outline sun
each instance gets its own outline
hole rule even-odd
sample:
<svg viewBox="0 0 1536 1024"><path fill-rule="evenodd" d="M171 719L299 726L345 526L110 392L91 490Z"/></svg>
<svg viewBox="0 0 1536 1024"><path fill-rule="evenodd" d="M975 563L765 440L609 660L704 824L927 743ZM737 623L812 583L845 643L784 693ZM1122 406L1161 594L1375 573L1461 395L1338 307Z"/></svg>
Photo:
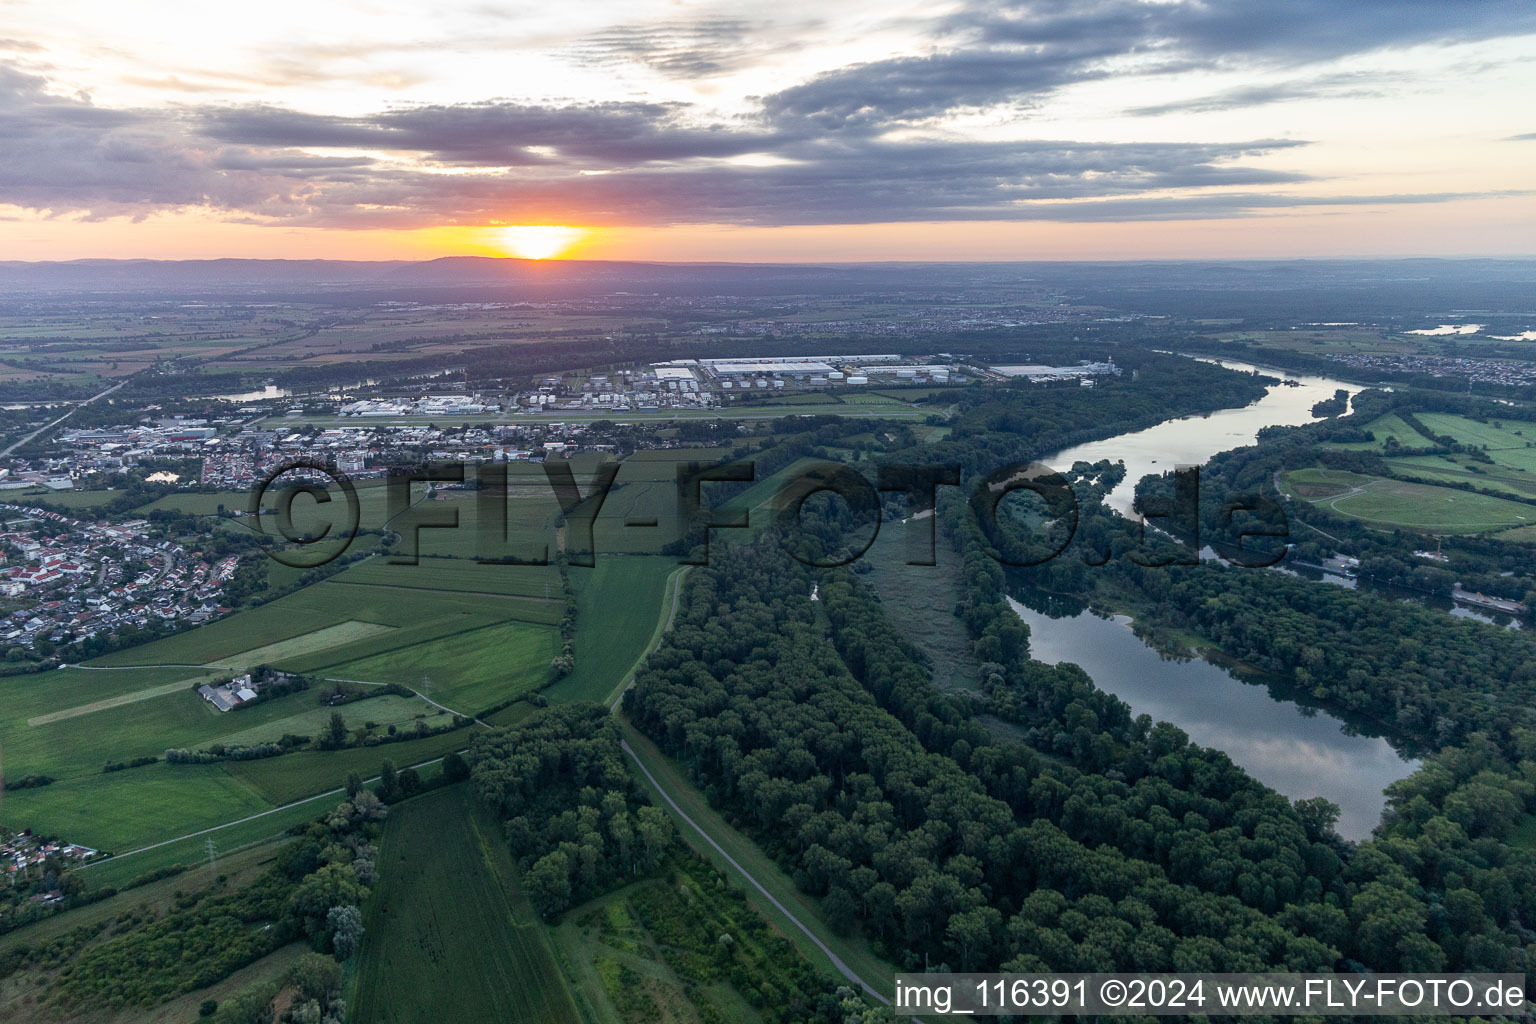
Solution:
<svg viewBox="0 0 1536 1024"><path fill-rule="evenodd" d="M496 236L502 248L516 257L533 260L540 260L558 257L588 234L584 228L559 225L509 225L496 229Z"/></svg>

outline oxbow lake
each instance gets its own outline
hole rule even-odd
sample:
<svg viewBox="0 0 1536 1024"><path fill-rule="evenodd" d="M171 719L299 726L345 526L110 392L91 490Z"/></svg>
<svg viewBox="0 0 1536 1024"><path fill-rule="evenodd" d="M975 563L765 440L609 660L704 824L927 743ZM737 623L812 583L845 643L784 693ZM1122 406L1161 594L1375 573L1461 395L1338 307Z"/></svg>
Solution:
<svg viewBox="0 0 1536 1024"><path fill-rule="evenodd" d="M1268 686L1238 677L1224 667L1199 659L1168 659L1136 637L1125 617L1100 617L1082 608L1037 610L1010 598L1011 606L1032 629L1031 655L1047 663L1074 662L1088 672L1098 687L1124 700L1135 711L1178 726L1197 744L1222 750L1255 778L1292 799L1323 796L1341 807L1338 833L1352 840L1364 839L1381 819L1385 786L1412 773L1419 764L1400 755L1382 738L1363 734L1339 718L1273 694ZM1328 378L1293 374L1229 360L1209 360L1233 370L1262 373L1296 383L1272 385L1264 397L1249 405L1202 416L1172 419L1146 429L1067 449L1042 460L1053 468L1066 469L1078 461L1125 461L1126 479L1106 497L1106 504L1129 516L1136 482L1146 475L1204 463L1219 452L1254 444L1260 429L1273 425L1299 425L1315 421L1310 407L1344 389L1353 398L1362 386Z"/></svg>

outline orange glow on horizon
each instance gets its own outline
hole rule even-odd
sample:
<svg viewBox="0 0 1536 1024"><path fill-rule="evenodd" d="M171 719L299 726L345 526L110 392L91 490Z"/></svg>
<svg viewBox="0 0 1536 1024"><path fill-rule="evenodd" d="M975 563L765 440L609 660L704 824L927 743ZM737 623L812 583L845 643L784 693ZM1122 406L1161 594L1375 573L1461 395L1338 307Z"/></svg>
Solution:
<svg viewBox="0 0 1536 1024"><path fill-rule="evenodd" d="M588 229L563 225L508 225L491 229L497 246L508 254L522 259L539 260L558 258L564 255L575 245L589 235Z"/></svg>

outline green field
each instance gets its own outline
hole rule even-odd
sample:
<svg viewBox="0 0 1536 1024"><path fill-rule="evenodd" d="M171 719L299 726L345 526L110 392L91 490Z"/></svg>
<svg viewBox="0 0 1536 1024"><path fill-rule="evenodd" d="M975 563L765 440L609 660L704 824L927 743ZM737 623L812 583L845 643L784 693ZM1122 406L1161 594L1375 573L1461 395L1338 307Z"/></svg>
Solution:
<svg viewBox="0 0 1536 1024"><path fill-rule="evenodd" d="M5 795L5 817L7 825L55 835L100 850L120 852L264 811L272 807L255 789L225 772L222 765L168 765L163 763L104 775L90 775L56 782L52 786L12 791Z"/></svg>
<svg viewBox="0 0 1536 1024"><path fill-rule="evenodd" d="M1395 438L1401 447L1410 449L1417 448L1421 449L1429 446L1433 443L1421 434L1395 413L1388 413L1364 425L1362 428L1374 435L1375 441L1365 442L1331 443L1327 447L1349 450L1359 450L1380 451L1384 450L1388 438Z"/></svg>
<svg viewBox="0 0 1536 1024"><path fill-rule="evenodd" d="M69 710L79 712L32 725L25 719L7 717L0 721L0 742L3 746L7 776L14 778L30 774L44 774L60 780L99 775L104 763L163 754L168 747L198 749L242 731L260 728L278 733L301 731L288 725L291 718L301 720L320 706L321 696L319 689L285 695L225 713L218 712L192 690L192 681L178 682L163 693L158 685L132 695L151 694L124 704L116 704L86 712L79 705ZM134 772L114 773L110 777L125 781ZM106 679L119 673L89 673ZM55 799L65 798L54 786Z"/></svg>
<svg viewBox="0 0 1536 1024"><path fill-rule="evenodd" d="M124 492L117 490L52 491L47 489L40 491L30 491L21 495L17 503L26 504L26 499L31 498L68 509L83 510L90 509L108 503Z"/></svg>
<svg viewBox="0 0 1536 1024"><path fill-rule="evenodd" d="M380 851L380 880L367 909L367 931L359 958L356 995L350 1019L377 1024L437 1024L444 1021L556 1024L581 1021L546 935L517 890L511 858L497 828L477 820L464 785L431 793L391 808Z"/></svg>
<svg viewBox="0 0 1536 1024"><path fill-rule="evenodd" d="M1288 493L1308 500L1332 498L1368 484L1378 478L1346 471L1311 467L1288 471L1282 475L1282 481Z"/></svg>
<svg viewBox="0 0 1536 1024"><path fill-rule="evenodd" d="M410 622L403 609L395 609L392 615L381 617L378 608L363 608L353 601L350 608L328 584L319 584L278 600L167 638L106 655L93 661L97 665L207 664L347 621L366 621L389 625L404 625Z"/></svg>
<svg viewBox="0 0 1536 1024"><path fill-rule="evenodd" d="M417 565L391 565L387 556L375 556L336 576L334 582L389 586L410 589L484 593L561 600L562 594L558 570L552 566L482 564L466 559L442 559L422 558Z"/></svg>
<svg viewBox="0 0 1536 1024"><path fill-rule="evenodd" d="M1389 464L1396 475L1426 479L1435 482L1467 484L1477 488L1496 491L1516 497L1529 499L1536 498L1536 473L1499 464L1489 465L1476 461L1468 455L1455 455L1411 456L1390 459Z"/></svg>
<svg viewBox="0 0 1536 1024"><path fill-rule="evenodd" d="M218 513L221 506L229 512L248 509L250 498L249 493L241 491L207 493L199 492L183 492L169 494L134 510L138 515L158 510L172 510L191 514L212 516Z"/></svg>
<svg viewBox="0 0 1536 1024"><path fill-rule="evenodd" d="M313 737L323 734L333 714L339 714L350 730L362 729L372 724L375 729L385 729L392 724L402 728L418 719L434 720L439 710L417 697L404 697L390 693L351 702L335 707L325 706L221 736L219 740L227 745L250 745L276 741L289 734Z"/></svg>
<svg viewBox="0 0 1536 1024"><path fill-rule="evenodd" d="M348 773L355 771L365 778L375 777L386 759L401 768L439 759L448 753L467 748L472 735L469 727L422 738L332 751L307 750L259 760L226 762L219 766L227 776L271 806L280 806L343 786ZM446 723L446 715L427 720L434 726Z"/></svg>
<svg viewBox="0 0 1536 1024"><path fill-rule="evenodd" d="M153 698L187 690L217 678L214 673L205 673L198 676L174 681L111 697L107 697L86 704L50 712L27 719L26 726L33 728L72 718L95 713Z"/></svg>
<svg viewBox="0 0 1536 1024"><path fill-rule="evenodd" d="M348 620L317 630L219 658L209 666L235 671L247 670L263 664L276 664L357 641L378 638L393 631L394 627L378 623Z"/></svg>
<svg viewBox="0 0 1536 1024"><path fill-rule="evenodd" d="M539 688L547 683L550 663L559 651L558 633L551 628L509 621L426 643L334 666L326 671L330 677L375 682L397 682L421 690L424 677L431 677L431 699L470 716L481 709Z"/></svg>
<svg viewBox="0 0 1536 1024"><path fill-rule="evenodd" d="M1536 444L1536 423L1511 419L1483 422L1456 415L1426 412L1418 414L1418 419L1436 435L1450 435L1460 443L1484 448L1490 451L1502 449L1524 449Z"/></svg>
<svg viewBox="0 0 1536 1024"><path fill-rule="evenodd" d="M555 701L602 701L611 699L613 689L625 681L654 641L659 624L665 620L670 604L668 580L679 568L674 559L660 556L630 556L598 555L595 568L572 568L571 574L577 595L577 626L574 671L550 687L546 696Z"/></svg>
<svg viewBox="0 0 1536 1024"><path fill-rule="evenodd" d="M90 664L107 666L192 664L198 666L245 660L265 647L269 662L298 670L329 661L323 655L327 649L345 653L347 660L378 651L393 649L405 642L444 635L510 619L537 622L557 622L564 608L559 602L346 583L330 580L196 629L98 658ZM396 628L394 632L355 626L322 635L326 643L316 648L309 639L289 648L269 646L349 622Z"/></svg>
<svg viewBox="0 0 1536 1024"><path fill-rule="evenodd" d="M103 773L105 762L163 755L168 747L203 751L215 743L243 745L319 734L330 717L319 682L312 688L221 715L194 693L195 684L262 663L316 677L422 686L430 676L432 699L468 715L547 685L560 642L556 624L566 609L558 568L475 564L467 557L424 559L420 566L387 566L382 558L369 559L333 578L198 628L98 658L87 667L0 678L0 743L9 777L42 773L56 780L51 786L7 793L4 823L54 833L90 847L123 852L256 814L339 786L352 769L371 776L385 758L401 766L432 760L468 744L467 732L333 751L305 750L261 760L204 765L161 764ZM555 688L556 700L605 696L630 673L653 639L675 559L607 555L593 569L571 568L579 606L577 670ZM414 698L385 696L340 707L348 728L411 729L420 718L435 729L447 721L445 714ZM130 877L195 853L196 843L174 843L96 872ZM675 459L637 459L627 469L635 480L672 500ZM288 811L247 822L246 841L265 837L297 817ZM471 530L433 539L451 555L472 551ZM212 509L229 495L175 495L187 510ZM708 462L726 451L678 450L677 457ZM475 495L458 491L443 503L471 510ZM382 511L382 488L367 488L369 508ZM541 473L521 482L548 495ZM584 487L591 467L582 462L575 469Z"/></svg>
<svg viewBox="0 0 1536 1024"><path fill-rule="evenodd" d="M1436 533L1477 533L1520 525L1536 525L1536 506L1449 488L1411 483L1394 479L1321 469L1306 469L1287 472L1282 479L1289 492L1320 507L1385 528L1398 527Z"/></svg>
<svg viewBox="0 0 1536 1024"><path fill-rule="evenodd" d="M218 827L205 834L174 840L143 852L91 862L78 870L89 889L111 886L122 888L152 872L176 866L205 869L208 862L207 840L213 839L218 857L266 844L279 837L289 829L312 820L329 811L340 801L340 795L318 798L298 806L275 811L249 821ZM197 886L187 885L188 890Z"/></svg>

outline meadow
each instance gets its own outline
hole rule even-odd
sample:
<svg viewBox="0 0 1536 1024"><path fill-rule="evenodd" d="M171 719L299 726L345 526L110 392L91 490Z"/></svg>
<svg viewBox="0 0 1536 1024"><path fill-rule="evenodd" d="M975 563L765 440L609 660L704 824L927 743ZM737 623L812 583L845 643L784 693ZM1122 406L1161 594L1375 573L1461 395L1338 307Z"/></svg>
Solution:
<svg viewBox="0 0 1536 1024"><path fill-rule="evenodd" d="M1318 469L1293 470L1283 475L1286 487L1301 498L1330 510L1386 528L1400 527L1434 533L1477 533L1520 525L1536 525L1536 507L1510 500L1449 488L1414 483L1388 478Z"/></svg>
<svg viewBox="0 0 1536 1024"><path fill-rule="evenodd" d="M440 1021L497 1021L506 1024L576 1024L581 1020L545 933L518 891L511 857L496 825L478 820L464 785L435 791L391 808L380 850L381 879L367 907L367 929L359 959L351 1019L378 1024L435 1024Z"/></svg>
<svg viewBox="0 0 1536 1024"><path fill-rule="evenodd" d="M473 726L421 738L331 751L307 750L259 760L226 762L218 766L226 776L264 801L267 807L284 806L343 786L349 773L356 772L366 780L378 775L383 762L388 761L401 769L440 759L448 753L466 749L471 739ZM426 719L434 728L447 723L447 715ZM322 805L310 817L327 809ZM418 769L424 778L429 774Z"/></svg>
<svg viewBox="0 0 1536 1024"><path fill-rule="evenodd" d="M870 566L868 578L881 598L884 610L902 634L929 654L933 683L945 690L976 690L980 667L973 653L974 643L962 623L953 613L961 592L959 556L941 534L936 537L935 550L937 565L907 565L911 550L906 532L913 524L892 524L883 527L874 544L861 560Z"/></svg>
<svg viewBox="0 0 1536 1024"><path fill-rule="evenodd" d="M1478 488L1496 491L1519 498L1536 499L1536 473L1495 463L1491 466L1480 462L1468 455L1452 455L1433 455L1400 457L1389 460L1389 464L1397 475L1426 479L1430 481L1469 485Z"/></svg>
<svg viewBox="0 0 1536 1024"><path fill-rule="evenodd" d="M242 745L321 734L333 710L323 702L333 678L426 687L434 701L468 715L545 687L554 700L605 699L629 676L653 643L670 598L669 579L679 568L675 557L599 554L596 567L569 569L578 612L575 671L552 685L551 663L561 648L557 625L566 607L558 566L476 565L474 529L421 532L425 556L418 565L390 566L386 556L373 556L330 578L198 628L96 658L88 666L0 678L0 742L7 776L48 775L52 785L6 793L4 821L119 854L212 827L220 843L256 841L321 810L324 800L271 814L273 809L341 786L350 770L371 777L386 758L401 767L434 760L469 743L469 731L331 751L308 749L259 760L193 765L160 763L105 773L105 764L163 755L167 749L205 750L215 744ZM195 687L259 664L306 674L312 688L221 714L195 694ZM675 507L675 464L680 458L708 462L729 454L728 449L655 452L624 464L628 489L616 488L609 506L618 514L645 501L670 511ZM389 695L343 705L337 709L349 729L383 733L446 725L447 715L418 698ZM546 529L554 499L540 469L520 467L508 509L510 524ZM185 840L88 870L121 884L159 865L197 860L202 840ZM172 496L181 510L211 516L235 494ZM477 494L455 490L433 506L459 509L464 525L472 526ZM385 517L384 489L362 488L366 521ZM587 458L574 467L583 488L593 467ZM293 583L292 570L274 570L274 583ZM615 524L606 516L598 525L599 538ZM504 715L526 714L527 704L514 704Z"/></svg>
<svg viewBox="0 0 1536 1024"><path fill-rule="evenodd" d="M46 787L17 790L5 794L5 822L10 828L30 828L43 835L56 835L101 851L120 852L264 811L273 806L249 785L227 774L221 764L173 765L161 763L110 774L89 775L60 781Z"/></svg>
<svg viewBox="0 0 1536 1024"><path fill-rule="evenodd" d="M540 688L549 681L550 663L559 651L558 635L554 629L517 622L504 622L353 661L328 666L325 670L330 677L352 680L400 683L424 692L424 680L430 676L430 698L465 715Z"/></svg>
<svg viewBox="0 0 1536 1024"><path fill-rule="evenodd" d="M348 584L367 584L417 590L429 590L532 597L549 600L562 600L562 593L558 571L552 566L484 564L461 558L423 558L415 565L391 564L387 556L374 556L334 577L333 582Z"/></svg>
<svg viewBox="0 0 1536 1024"><path fill-rule="evenodd" d="M669 581L680 568L675 559L662 556L620 556L599 554L594 567L570 569L577 600L577 624L574 671L548 688L547 695L553 701L610 701L614 689L629 677L655 641L658 626L665 621L671 603Z"/></svg>
<svg viewBox="0 0 1536 1024"><path fill-rule="evenodd" d="M1454 437L1458 443L1474 445L1490 451L1509 449L1525 449L1536 446L1536 423L1513 420L1484 422L1455 415L1439 413L1418 413L1418 419L1436 435L1448 435Z"/></svg>
<svg viewBox="0 0 1536 1024"><path fill-rule="evenodd" d="M1426 448L1433 443L1395 413L1388 413L1363 425L1363 429L1373 435L1374 441L1350 442L1332 442L1327 447L1345 450L1384 451L1388 438L1395 438L1402 448Z"/></svg>

